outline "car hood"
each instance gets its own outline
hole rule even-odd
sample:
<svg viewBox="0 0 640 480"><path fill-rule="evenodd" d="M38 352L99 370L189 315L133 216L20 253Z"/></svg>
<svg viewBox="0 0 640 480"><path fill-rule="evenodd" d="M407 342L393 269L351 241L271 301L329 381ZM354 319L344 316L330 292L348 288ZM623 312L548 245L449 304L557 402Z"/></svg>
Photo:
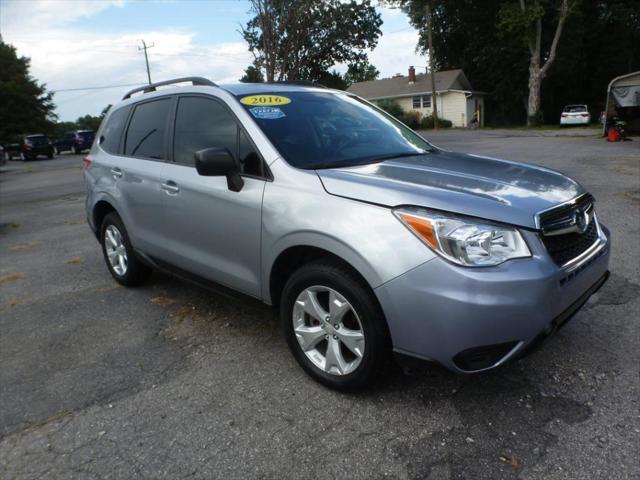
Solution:
<svg viewBox="0 0 640 480"><path fill-rule="evenodd" d="M560 173L543 167L487 157L442 151L438 150L431 154L400 158L362 166L316 170L326 191L334 195L391 207L410 205L436 209L536 229L535 214L572 199L585 192L581 185Z"/></svg>

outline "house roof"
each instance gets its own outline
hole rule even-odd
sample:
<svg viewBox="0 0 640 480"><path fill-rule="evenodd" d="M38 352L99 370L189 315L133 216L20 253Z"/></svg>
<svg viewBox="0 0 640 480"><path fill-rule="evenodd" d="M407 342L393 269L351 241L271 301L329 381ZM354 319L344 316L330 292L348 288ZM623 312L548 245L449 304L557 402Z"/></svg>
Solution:
<svg viewBox="0 0 640 480"><path fill-rule="evenodd" d="M355 83L346 90L367 99L377 99L389 97L398 97L429 93L431 92L431 74L417 74L415 83L410 83L407 76L403 76ZM441 71L435 73L436 91L440 92L450 90L457 90L472 91L472 87L461 69Z"/></svg>

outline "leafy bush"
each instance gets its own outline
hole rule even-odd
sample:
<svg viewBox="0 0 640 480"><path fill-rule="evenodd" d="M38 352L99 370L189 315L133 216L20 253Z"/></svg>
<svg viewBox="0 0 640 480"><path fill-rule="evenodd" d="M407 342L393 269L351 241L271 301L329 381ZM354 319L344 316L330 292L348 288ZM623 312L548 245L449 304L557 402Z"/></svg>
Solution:
<svg viewBox="0 0 640 480"><path fill-rule="evenodd" d="M421 113L412 111L413 112L409 112L403 113L399 116L397 118L406 125L413 129L419 129L421 122L420 124Z"/></svg>
<svg viewBox="0 0 640 480"><path fill-rule="evenodd" d="M432 115L430 115L422 118L420 126L423 129L434 129L434 119ZM438 118L438 128L448 128L452 127L452 122L446 119Z"/></svg>
<svg viewBox="0 0 640 480"><path fill-rule="evenodd" d="M398 119L404 113L402 109L398 103L394 100L390 99L384 99L377 102L377 106Z"/></svg>

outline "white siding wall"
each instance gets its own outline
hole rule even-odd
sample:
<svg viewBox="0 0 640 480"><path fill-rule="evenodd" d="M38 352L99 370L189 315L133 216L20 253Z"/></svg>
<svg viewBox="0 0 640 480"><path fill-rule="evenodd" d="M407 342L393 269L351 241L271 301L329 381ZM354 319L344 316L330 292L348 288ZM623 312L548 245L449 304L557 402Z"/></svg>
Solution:
<svg viewBox="0 0 640 480"><path fill-rule="evenodd" d="M467 126L468 119L467 114L467 100L464 93L458 92L447 92L441 95L442 99L442 110L438 113L444 118L451 121L455 127L463 127Z"/></svg>
<svg viewBox="0 0 640 480"><path fill-rule="evenodd" d="M437 96L438 100L438 112L440 117L451 121L455 127L462 127L467 126L469 118L467 114L467 100L464 93L456 92L446 92ZM402 97L394 99L405 112L415 111L419 112L424 116L432 115L432 107L427 108L413 109L413 97ZM470 106L471 110L473 113L473 106Z"/></svg>

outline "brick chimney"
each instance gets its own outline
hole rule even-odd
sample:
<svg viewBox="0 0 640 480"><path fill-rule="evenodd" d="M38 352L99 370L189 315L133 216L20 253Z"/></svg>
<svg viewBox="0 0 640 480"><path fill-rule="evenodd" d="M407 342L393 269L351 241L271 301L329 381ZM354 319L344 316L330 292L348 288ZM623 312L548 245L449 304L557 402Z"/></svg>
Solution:
<svg viewBox="0 0 640 480"><path fill-rule="evenodd" d="M416 74L414 66L410 66L408 72L409 83L415 83L416 81Z"/></svg>

